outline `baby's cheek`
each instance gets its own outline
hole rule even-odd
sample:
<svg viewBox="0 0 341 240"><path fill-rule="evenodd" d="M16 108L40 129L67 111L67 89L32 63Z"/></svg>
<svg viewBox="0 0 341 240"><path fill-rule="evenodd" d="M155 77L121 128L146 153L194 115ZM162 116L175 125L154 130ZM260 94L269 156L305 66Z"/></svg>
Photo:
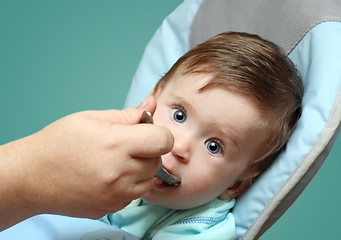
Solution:
<svg viewBox="0 0 341 240"><path fill-rule="evenodd" d="M211 185L212 184L212 180L210 179L214 178L214 176L210 176L207 172L203 171L201 167L198 166L198 167L194 169L190 172L184 173L185 177L186 183L190 185L190 189L195 192L206 192L210 190L208 189Z"/></svg>

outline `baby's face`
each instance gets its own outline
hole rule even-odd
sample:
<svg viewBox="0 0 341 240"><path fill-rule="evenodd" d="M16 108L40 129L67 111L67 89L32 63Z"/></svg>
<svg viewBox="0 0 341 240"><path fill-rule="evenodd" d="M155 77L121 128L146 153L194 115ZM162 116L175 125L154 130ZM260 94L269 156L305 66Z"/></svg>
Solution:
<svg viewBox="0 0 341 240"><path fill-rule="evenodd" d="M208 89L202 92L197 92L210 79L206 75L176 75L157 95L157 108L154 115L154 124L165 126L174 134L175 142L172 151L162 157L163 167L181 181L181 185L175 186L154 183L153 188L143 197L146 201L174 209L186 209L202 205L223 194L238 181L246 180L249 176L245 174L247 168L264 144L262 140L265 130L261 122L261 115L252 101L246 98L225 89L217 88Z"/></svg>

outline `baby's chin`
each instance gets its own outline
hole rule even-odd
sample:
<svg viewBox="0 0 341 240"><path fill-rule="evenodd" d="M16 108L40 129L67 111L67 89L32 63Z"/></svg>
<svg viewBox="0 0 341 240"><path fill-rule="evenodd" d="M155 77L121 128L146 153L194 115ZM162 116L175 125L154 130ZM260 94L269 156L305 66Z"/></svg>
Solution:
<svg viewBox="0 0 341 240"><path fill-rule="evenodd" d="M154 187L149 191L143 195L142 199L146 202L164 207L166 208L178 210L183 210L195 208L204 205L209 202L216 198L208 195L200 197L195 197L188 194L184 194L183 192L186 191L185 183L182 183L178 186L172 186L165 184L158 184L154 182Z"/></svg>

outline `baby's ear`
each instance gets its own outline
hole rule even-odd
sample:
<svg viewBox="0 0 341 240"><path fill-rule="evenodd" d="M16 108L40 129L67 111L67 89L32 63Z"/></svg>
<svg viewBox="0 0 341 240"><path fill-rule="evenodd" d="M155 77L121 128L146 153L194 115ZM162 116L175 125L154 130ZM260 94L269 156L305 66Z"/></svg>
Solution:
<svg viewBox="0 0 341 240"><path fill-rule="evenodd" d="M224 191L219 197L220 199L225 200L230 198L234 198L240 195L241 194L250 186L251 182L252 181L248 181L244 180L246 181L238 181L234 183L234 185Z"/></svg>
<svg viewBox="0 0 341 240"><path fill-rule="evenodd" d="M242 194L252 183L254 178L260 174L260 172L253 172L255 173L251 174L247 177L237 181L230 187L223 192L219 197L220 199L225 200L230 198L234 198Z"/></svg>

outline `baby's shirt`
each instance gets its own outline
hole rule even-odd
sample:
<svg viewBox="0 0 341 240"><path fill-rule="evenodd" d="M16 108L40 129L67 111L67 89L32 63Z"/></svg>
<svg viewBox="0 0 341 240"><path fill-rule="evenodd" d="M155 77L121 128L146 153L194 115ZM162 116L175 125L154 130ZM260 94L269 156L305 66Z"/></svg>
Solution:
<svg viewBox="0 0 341 240"><path fill-rule="evenodd" d="M234 205L235 199L221 200L217 198L210 202L202 206L186 210L175 210L148 203L140 199L134 201L124 209L115 213L109 214L102 218L101 221L114 225L123 230L141 239L165 240L194 239L192 240L211 239L225 239L230 240L235 239L235 224L234 217L230 211Z"/></svg>

